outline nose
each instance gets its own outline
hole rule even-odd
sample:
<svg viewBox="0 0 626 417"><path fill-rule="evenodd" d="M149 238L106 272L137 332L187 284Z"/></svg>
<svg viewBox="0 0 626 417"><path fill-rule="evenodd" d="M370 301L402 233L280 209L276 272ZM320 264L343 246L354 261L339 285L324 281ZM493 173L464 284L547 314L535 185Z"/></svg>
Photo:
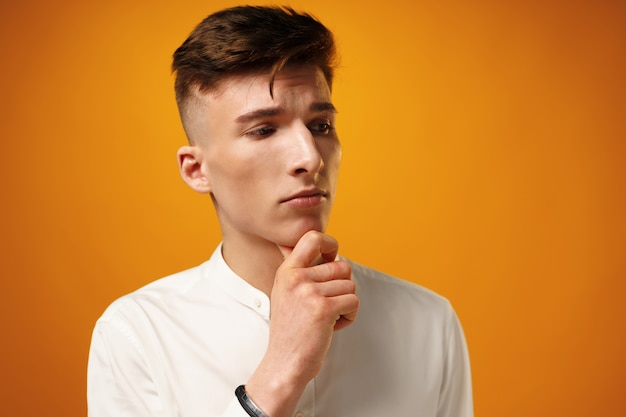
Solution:
<svg viewBox="0 0 626 417"><path fill-rule="evenodd" d="M320 172L324 166L323 158L319 150L315 137L306 126L302 125L296 128L291 136L290 145L292 150L289 169L291 175L316 174Z"/></svg>

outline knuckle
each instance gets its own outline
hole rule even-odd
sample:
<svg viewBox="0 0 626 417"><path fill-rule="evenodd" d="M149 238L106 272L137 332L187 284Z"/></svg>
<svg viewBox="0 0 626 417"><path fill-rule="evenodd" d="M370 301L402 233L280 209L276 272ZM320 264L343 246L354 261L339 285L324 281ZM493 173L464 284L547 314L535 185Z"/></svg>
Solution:
<svg viewBox="0 0 626 417"><path fill-rule="evenodd" d="M355 295L354 295L352 303L354 310L357 310L360 306L360 299Z"/></svg>
<svg viewBox="0 0 626 417"><path fill-rule="evenodd" d="M301 285L300 288L300 296L305 300L311 300L313 301L317 299L319 295L319 292L315 285Z"/></svg>
<svg viewBox="0 0 626 417"><path fill-rule="evenodd" d="M339 260L334 263L337 265L338 271L341 275L350 277L352 270L351 264L344 260Z"/></svg>
<svg viewBox="0 0 626 417"><path fill-rule="evenodd" d="M346 291L347 293L354 294L356 293L356 285L353 281L349 280L347 280L345 281Z"/></svg>
<svg viewBox="0 0 626 417"><path fill-rule="evenodd" d="M317 321L326 319L329 314L330 309L329 302L326 298L322 297L316 297L311 300L310 311L311 316Z"/></svg>

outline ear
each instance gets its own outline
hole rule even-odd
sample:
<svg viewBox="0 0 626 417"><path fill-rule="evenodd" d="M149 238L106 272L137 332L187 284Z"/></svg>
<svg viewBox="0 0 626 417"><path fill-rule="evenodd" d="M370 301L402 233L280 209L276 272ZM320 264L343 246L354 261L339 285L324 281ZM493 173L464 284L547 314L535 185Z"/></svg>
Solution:
<svg viewBox="0 0 626 417"><path fill-rule="evenodd" d="M182 179L194 190L200 193L206 194L211 192L210 182L208 178L208 174L207 167L204 161L202 149L197 146L183 146L177 151L177 156L179 168Z"/></svg>

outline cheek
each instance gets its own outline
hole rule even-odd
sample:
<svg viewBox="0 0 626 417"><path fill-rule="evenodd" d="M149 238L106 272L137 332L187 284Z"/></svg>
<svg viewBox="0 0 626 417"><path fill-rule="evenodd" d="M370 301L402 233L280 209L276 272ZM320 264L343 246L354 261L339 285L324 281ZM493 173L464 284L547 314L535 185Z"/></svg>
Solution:
<svg viewBox="0 0 626 417"><path fill-rule="evenodd" d="M329 174L334 174L338 171L342 158L342 150L341 145L337 142L331 142L319 148L323 156L325 168Z"/></svg>
<svg viewBox="0 0 626 417"><path fill-rule="evenodd" d="M215 152L215 157L209 159L209 176L214 196L218 199L241 200L251 198L253 194L261 192L264 184L271 178L272 169L276 162L272 160L272 154L259 150L243 149L234 149L238 152Z"/></svg>

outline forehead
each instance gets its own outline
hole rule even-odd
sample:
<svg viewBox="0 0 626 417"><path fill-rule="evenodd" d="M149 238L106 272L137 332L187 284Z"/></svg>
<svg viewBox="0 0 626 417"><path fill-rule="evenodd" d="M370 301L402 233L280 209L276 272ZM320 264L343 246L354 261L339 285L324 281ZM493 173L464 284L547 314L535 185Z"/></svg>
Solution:
<svg viewBox="0 0 626 417"><path fill-rule="evenodd" d="M275 75L273 86L273 96L270 93L271 72L232 75L224 79L214 88L207 92L201 92L198 88L194 89L180 110L184 128L191 143L203 144L209 137L213 137L218 131L236 127L238 118L242 115L262 109L278 109L283 113L303 115L316 108L317 103L331 103L331 92L323 73L318 67L312 66L285 67Z"/></svg>
<svg viewBox="0 0 626 417"><path fill-rule="evenodd" d="M233 103L242 113L252 107L272 105L284 105L288 107L296 105L303 101L330 101L330 89L322 71L316 66L298 66L296 67L287 67L276 73L272 84L271 76L269 72L239 74L230 76L222 80L215 89L205 94L205 104L223 106ZM272 85L272 94L270 90L270 85Z"/></svg>

